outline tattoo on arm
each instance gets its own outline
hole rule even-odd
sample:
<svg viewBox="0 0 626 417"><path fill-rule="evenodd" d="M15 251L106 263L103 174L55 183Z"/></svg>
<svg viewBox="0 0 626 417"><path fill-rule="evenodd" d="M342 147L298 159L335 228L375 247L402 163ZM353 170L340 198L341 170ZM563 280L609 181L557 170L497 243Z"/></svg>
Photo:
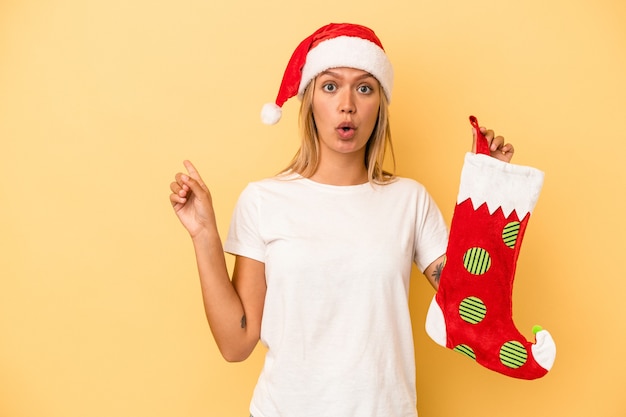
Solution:
<svg viewBox="0 0 626 417"><path fill-rule="evenodd" d="M247 323L246 315L244 314L241 319L241 327L242 329L246 327Z"/></svg>
<svg viewBox="0 0 626 417"><path fill-rule="evenodd" d="M432 276L434 279L435 283L439 284L441 275L445 262L439 262L441 263L437 264L432 274Z"/></svg>

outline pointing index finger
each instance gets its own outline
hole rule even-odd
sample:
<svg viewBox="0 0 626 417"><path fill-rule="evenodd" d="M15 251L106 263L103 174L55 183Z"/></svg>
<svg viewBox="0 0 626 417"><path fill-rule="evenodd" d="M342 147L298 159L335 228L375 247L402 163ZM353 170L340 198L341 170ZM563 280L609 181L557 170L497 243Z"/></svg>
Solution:
<svg viewBox="0 0 626 417"><path fill-rule="evenodd" d="M206 187L200 175L195 167L189 160L184 160L183 163L188 172L190 177L197 181L202 187Z"/></svg>

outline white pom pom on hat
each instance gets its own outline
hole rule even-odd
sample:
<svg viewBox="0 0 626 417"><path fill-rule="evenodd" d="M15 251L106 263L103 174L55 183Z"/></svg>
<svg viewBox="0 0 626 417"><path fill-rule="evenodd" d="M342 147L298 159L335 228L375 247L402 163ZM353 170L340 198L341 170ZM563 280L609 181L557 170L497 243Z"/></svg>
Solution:
<svg viewBox="0 0 626 417"><path fill-rule="evenodd" d="M297 95L300 99L308 84L320 73L330 68L347 67L363 70L373 75L380 83L389 102L391 101L391 93L393 85L393 69L380 40L372 30L364 26L354 24L342 23L338 24L332 23L319 29L300 43L293 53L285 71L277 97L274 103L268 103L263 106L261 113L262 122L269 125L277 124L282 115L282 106L288 99Z"/></svg>
<svg viewBox="0 0 626 417"><path fill-rule="evenodd" d="M272 103L267 103L262 107L261 114L261 118L263 123L268 125L272 125L277 123L281 119L282 113L282 108L277 105L278 104Z"/></svg>

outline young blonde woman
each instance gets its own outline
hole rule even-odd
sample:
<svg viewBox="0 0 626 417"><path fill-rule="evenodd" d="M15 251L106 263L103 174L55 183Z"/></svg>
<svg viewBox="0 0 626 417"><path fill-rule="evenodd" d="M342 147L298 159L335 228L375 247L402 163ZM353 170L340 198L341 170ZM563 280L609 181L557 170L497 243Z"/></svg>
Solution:
<svg viewBox="0 0 626 417"><path fill-rule="evenodd" d="M278 176L249 184L239 198L224 247L218 232L209 190L190 161L183 162L188 173L177 173L169 198L178 217L191 236L195 250L207 318L218 347L227 361L240 361L247 358L260 340L269 349L249 408L254 417L416 417L414 352L408 300L411 267L414 262L436 289L447 243L447 228L437 207L421 183L382 170L386 150L393 156L388 115L394 73L380 41L371 29L355 24L332 24L322 27L299 44L289 62L275 103L263 107L262 120L271 125L280 119L283 102L296 95L302 100L300 118L302 145L290 165ZM492 156L509 162L514 148L490 130L483 130L491 143ZM232 280L227 270L224 250L236 257Z"/></svg>

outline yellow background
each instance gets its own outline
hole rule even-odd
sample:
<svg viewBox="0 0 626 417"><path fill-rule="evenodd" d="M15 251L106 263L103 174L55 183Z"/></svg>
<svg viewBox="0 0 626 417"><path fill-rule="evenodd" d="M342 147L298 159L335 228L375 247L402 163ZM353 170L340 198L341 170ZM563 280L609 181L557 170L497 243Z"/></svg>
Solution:
<svg viewBox="0 0 626 417"><path fill-rule="evenodd" d="M297 99L286 103L282 122L270 128L259 122L260 105L275 98L285 64L297 43L327 22L355 21L375 28L396 68L392 115L399 174L418 179L428 187L450 222L463 156L472 139L467 117L472 114L516 145L515 162L544 169L547 180L526 234L515 280L514 317L518 328L531 339L531 326L539 323L552 332L559 348L554 369L545 378L530 382L511 379L487 370L429 340L422 327L432 291L417 272L411 292L418 373L418 407L421 417L494 416L626 416L626 359L624 243L626 124L626 5L621 0L485 0L321 1L0 0L0 416L14 417L247 416L248 403L262 360L262 348L242 364L227 364L220 358L205 322L191 244L168 204L168 185L186 157L194 161L212 189L221 232L224 238L233 206L245 183L273 174L285 165L296 150Z"/></svg>

